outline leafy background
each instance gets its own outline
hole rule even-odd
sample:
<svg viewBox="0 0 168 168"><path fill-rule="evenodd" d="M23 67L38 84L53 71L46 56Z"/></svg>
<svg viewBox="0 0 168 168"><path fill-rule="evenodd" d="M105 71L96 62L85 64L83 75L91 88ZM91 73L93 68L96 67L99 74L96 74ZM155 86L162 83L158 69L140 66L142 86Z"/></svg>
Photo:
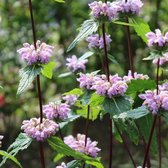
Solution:
<svg viewBox="0 0 168 168"><path fill-rule="evenodd" d="M38 116L39 110L37 104L37 96L35 91L36 89L35 85L31 85L30 91L20 96L16 96L17 88L19 81L19 77L18 73L20 68L25 64L20 60L16 51L22 46L22 43L27 42L32 43L32 33L27 0L1 0L0 4L0 85L3 89L0 88L0 134L4 135L3 145L2 149L6 149L14 140L20 131L20 127L22 120L34 116ZM53 0L41 1L34 0L33 2L37 36L40 40L55 46L55 51L53 55L53 61L56 61L57 67L54 72L53 79L49 80L43 77L42 80L42 90L43 102L46 103L59 97L64 93L77 86L77 84L74 76L67 77L63 79L57 77L62 73L67 72L65 65L65 60L67 56L74 54L80 56L87 51L87 44L84 42L80 42L70 53L66 53L68 46L77 34L77 29L84 20L88 19L88 8L87 4L92 0L75 0L66 0L66 3L57 3ZM119 25L115 25L110 28L109 34L111 34L113 41L110 53L119 63L118 65L110 64L110 70L111 74L119 73L121 75L126 74L129 68L125 30L124 26ZM145 0L143 8L140 17L150 24L151 30L160 27L163 31L167 31L167 26L168 0ZM148 55L149 51L146 46L133 30L131 30L135 67L136 71L147 74L153 78L155 75L155 68L150 62L141 60ZM102 148L100 155L103 159L105 165L107 165L108 157L108 132L107 117L102 120L97 120L93 123L90 124L89 136L94 140L100 141L98 147ZM39 155L37 151L38 145L35 141L27 150L20 153L17 158L22 161L21 162L24 167L38 167L39 163ZM123 145L115 141L114 144L113 164L115 168L130 167L130 162L126 152L123 149ZM71 133L75 134L79 132L83 134L85 121L84 119L80 119L71 124L63 130L64 136ZM89 72L100 69L101 63L99 58L91 57L87 66L87 71ZM137 147L130 143L131 150L137 162L141 163L143 161L140 159L143 155L142 146ZM51 162L56 154L56 153L51 152L46 142L45 154L47 159L47 164L49 168L56 167L55 163ZM162 136L164 137L163 143L164 149L168 149L167 134L166 135L167 125L163 124ZM167 157L168 151L163 150L163 160L164 164L168 161ZM10 161L3 167L6 168L10 167L14 168L16 167ZM154 165L156 165L155 156L152 161ZM167 74L164 74L164 78L167 78ZM167 168L163 164L163 168Z"/></svg>

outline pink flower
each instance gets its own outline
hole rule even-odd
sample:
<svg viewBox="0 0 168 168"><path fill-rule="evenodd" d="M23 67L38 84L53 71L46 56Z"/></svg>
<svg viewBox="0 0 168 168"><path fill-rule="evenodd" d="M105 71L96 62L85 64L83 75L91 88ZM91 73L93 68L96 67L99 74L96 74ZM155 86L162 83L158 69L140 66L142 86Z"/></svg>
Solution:
<svg viewBox="0 0 168 168"><path fill-rule="evenodd" d="M163 47L165 44L165 39L160 30L158 28L157 30L156 28L155 33L154 32L150 32L146 34L146 36L148 39L148 46L151 47L155 45L160 46L158 47Z"/></svg>
<svg viewBox="0 0 168 168"><path fill-rule="evenodd" d="M56 168L67 168L66 164L63 162L62 162L60 166L56 166Z"/></svg>
<svg viewBox="0 0 168 168"><path fill-rule="evenodd" d="M57 104L53 102L51 102L48 104L43 106L43 112L48 119L51 119L58 118L62 120L64 120L68 118L68 114L69 114L71 110L69 105L65 103L61 103Z"/></svg>
<svg viewBox="0 0 168 168"><path fill-rule="evenodd" d="M88 45L88 46L91 50L91 48L96 48L103 49L104 47L104 43L103 36L99 37L99 35L98 34L95 34L88 36L86 40L89 44ZM107 47L111 46L110 45L111 40L112 41L110 37L111 36L106 34L105 38Z"/></svg>
<svg viewBox="0 0 168 168"><path fill-rule="evenodd" d="M86 65L85 64L89 61L87 59L83 60L77 59L78 58L74 55L70 58L68 58L66 59L67 63L66 62L67 69L73 72L75 72L81 70L85 71L86 67Z"/></svg>
<svg viewBox="0 0 168 168"><path fill-rule="evenodd" d="M40 124L40 118L33 118L29 120L24 120L22 124L21 129L24 130L25 133L30 137L37 140L38 141L43 141L52 135L54 135L55 134L58 127L59 127L58 124L57 125L54 121L47 119L43 118L42 124L41 122Z"/></svg>
<svg viewBox="0 0 168 168"><path fill-rule="evenodd" d="M37 63L41 63L44 64L49 62L49 56L50 58L53 52L54 47L46 44L47 43L42 43L38 40L36 43L37 48L36 51L34 45L30 45L29 43L25 43L23 44L23 48L22 48L18 50L17 51L23 60L24 60L30 65Z"/></svg>
<svg viewBox="0 0 168 168"><path fill-rule="evenodd" d="M130 80L135 80L139 79L144 80L148 80L149 78L149 76L147 75L139 74L136 72L134 72L134 77L133 79L130 69L128 72L128 75L123 77L123 80L128 83L132 81Z"/></svg>
<svg viewBox="0 0 168 168"><path fill-rule="evenodd" d="M74 105L78 98L78 96L76 95L67 95L62 98L62 99L66 101L66 103L70 105Z"/></svg>
<svg viewBox="0 0 168 168"><path fill-rule="evenodd" d="M143 5L142 1L140 0L127 0L127 2L124 0L118 0L117 3L120 7L120 10L119 11L123 13L126 13L139 14L140 10L140 9Z"/></svg>
<svg viewBox="0 0 168 168"><path fill-rule="evenodd" d="M166 54L165 52L161 58L160 56L160 60L159 64L162 65L163 65L168 62L168 52L166 52ZM157 65L158 61L158 58L157 58L153 60L153 64Z"/></svg>
<svg viewBox="0 0 168 168"><path fill-rule="evenodd" d="M72 148L72 149L85 154L93 157L97 157L98 153L100 150L97 146L98 142L94 141L92 142L90 138L87 138L87 142L85 146L85 135L81 134L77 134L77 137L76 138L71 135L64 138L64 143L68 145L68 146Z"/></svg>

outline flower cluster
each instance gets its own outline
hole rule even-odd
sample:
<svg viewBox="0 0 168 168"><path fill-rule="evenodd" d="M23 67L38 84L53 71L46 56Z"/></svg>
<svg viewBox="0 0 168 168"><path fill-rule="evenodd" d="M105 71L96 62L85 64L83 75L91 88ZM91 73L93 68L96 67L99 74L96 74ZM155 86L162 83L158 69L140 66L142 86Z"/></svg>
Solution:
<svg viewBox="0 0 168 168"><path fill-rule="evenodd" d="M63 162L62 162L60 166L56 166L56 168L67 168L66 164Z"/></svg>
<svg viewBox="0 0 168 168"><path fill-rule="evenodd" d="M66 103L70 105L70 106L74 105L78 98L78 96L76 95L65 95L67 96L63 96L62 98L65 102Z"/></svg>
<svg viewBox="0 0 168 168"><path fill-rule="evenodd" d="M105 96L106 95L111 98L114 96L119 95L124 96L124 94L126 91L128 87L126 83L122 78L118 76L118 74L112 76L111 74L109 77L109 81L107 80L106 75L102 75L86 74L80 74L80 76L77 80L80 84L81 89L86 87L86 89L95 90L97 94Z"/></svg>
<svg viewBox="0 0 168 168"><path fill-rule="evenodd" d="M77 134L77 137L76 138L71 135L64 138L64 140L65 144L66 144L70 147L76 151L80 152L93 157L97 157L98 153L100 150L97 146L98 142L97 141L93 141L93 143L90 138L87 138L87 142L85 145L85 135L81 134Z"/></svg>
<svg viewBox="0 0 168 168"><path fill-rule="evenodd" d="M64 120L68 118L68 112L69 114L71 110L69 105L65 103L59 103L51 102L48 104L43 106L43 112L48 119L51 119L58 118L62 120Z"/></svg>
<svg viewBox="0 0 168 168"><path fill-rule="evenodd" d="M163 65L168 62L168 52L164 53L163 53L162 57L159 58L160 60L159 64L162 65ZM153 60L153 64L157 65L158 61L158 58L157 58Z"/></svg>
<svg viewBox="0 0 168 168"><path fill-rule="evenodd" d="M160 86L159 87L158 95L156 90L153 91L149 90L145 91L145 93L144 94L140 94L139 97L144 100L143 105L148 107L150 111L154 114L158 114L157 113L159 110L161 108L165 110L168 110L168 83L166 83Z"/></svg>
<svg viewBox="0 0 168 168"><path fill-rule="evenodd" d="M79 59L74 55L73 54L71 58L67 58L66 61L67 61L66 65L67 69L73 72L75 72L81 70L85 71L86 67L86 65L85 64L89 61L87 59L81 60Z"/></svg>
<svg viewBox="0 0 168 168"><path fill-rule="evenodd" d="M123 77L123 80L127 83L128 83L132 80L136 80L139 79L144 80L148 80L149 78L149 76L147 75L139 74L136 72L134 72L134 77L133 79L130 69L128 72L128 75Z"/></svg>
<svg viewBox="0 0 168 168"><path fill-rule="evenodd" d="M89 36L88 36L86 40L89 44L88 45L88 46L90 49L95 48L103 49L104 47L104 43L103 36L99 37L99 35L98 34L94 34ZM106 34L105 36L106 44L109 48L109 46L111 41L112 41L110 37L111 36Z"/></svg>
<svg viewBox="0 0 168 168"><path fill-rule="evenodd" d="M21 129L24 130L25 133L30 137L37 140L38 141L43 141L52 135L54 135L55 134L57 129L59 126L53 121L48 119L44 119L44 117L42 123L40 123L40 118L33 118L29 120L24 120L22 124Z"/></svg>
<svg viewBox="0 0 168 168"><path fill-rule="evenodd" d="M90 2L89 6L91 10L91 16L92 16L97 19L104 18L107 20L111 20L116 19L118 15L118 11L121 10L119 5L116 4L118 3L112 3L110 2L104 3L101 1L95 1L91 3Z"/></svg>
<svg viewBox="0 0 168 168"><path fill-rule="evenodd" d="M128 1L124 0L118 0L117 3L120 8L119 7L119 12L124 13L139 14L140 10L140 9L143 5L142 1L140 0L126 0Z"/></svg>
<svg viewBox="0 0 168 168"><path fill-rule="evenodd" d="M165 43L168 43L168 33L167 31L165 35L163 35L160 30L161 29L156 29L155 32L148 32L146 35L146 36L148 39L148 46L151 47L156 46L163 47L167 44Z"/></svg>
<svg viewBox="0 0 168 168"><path fill-rule="evenodd" d="M0 148L2 144L2 141L1 140L5 137L1 135L0 136Z"/></svg>
<svg viewBox="0 0 168 168"><path fill-rule="evenodd" d="M23 60L24 60L30 65L37 63L41 63L44 64L49 62L49 56L50 58L53 52L54 47L46 44L47 43L42 43L38 40L36 43L36 47L38 48L35 49L34 45L30 45L29 43L25 43L23 44L23 48L22 48L16 51L20 54L20 55Z"/></svg>

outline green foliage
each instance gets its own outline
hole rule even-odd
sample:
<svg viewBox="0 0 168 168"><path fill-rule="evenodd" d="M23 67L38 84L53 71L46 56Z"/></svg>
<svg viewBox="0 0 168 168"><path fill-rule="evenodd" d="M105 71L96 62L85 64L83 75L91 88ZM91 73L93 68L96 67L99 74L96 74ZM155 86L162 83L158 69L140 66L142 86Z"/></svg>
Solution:
<svg viewBox="0 0 168 168"><path fill-rule="evenodd" d="M136 25L134 24L129 23L125 22L119 21L116 21L112 22L112 23L125 26L132 26L132 27Z"/></svg>
<svg viewBox="0 0 168 168"><path fill-rule="evenodd" d="M115 57L110 54L108 54L108 58L111 62L115 64L119 64L115 58Z"/></svg>
<svg viewBox="0 0 168 168"><path fill-rule="evenodd" d="M138 119L145 116L149 114L149 112L147 108L145 107L139 107L136 109L131 110L118 114L119 115L114 115L113 118L116 119L125 119L123 120L130 119Z"/></svg>
<svg viewBox="0 0 168 168"><path fill-rule="evenodd" d="M153 60L157 58L159 58L163 56L162 53L155 51L149 53L151 54L147 57L142 60Z"/></svg>
<svg viewBox="0 0 168 168"><path fill-rule="evenodd" d="M136 80L131 80L131 83L128 84L128 88L126 92L126 96L127 95L135 96L137 94L135 93L140 93L146 90L152 90L156 88L156 84L154 80L143 80L140 79Z"/></svg>
<svg viewBox="0 0 168 168"><path fill-rule="evenodd" d="M94 53L90 51L87 52L80 57L79 60L84 60L92 56Z"/></svg>
<svg viewBox="0 0 168 168"><path fill-rule="evenodd" d="M83 94L83 93L82 89L78 88L75 88L71 90L72 91L66 92L62 95L79 95L79 96Z"/></svg>
<svg viewBox="0 0 168 168"><path fill-rule="evenodd" d="M84 161L88 164L92 165L98 168L104 168L99 159L97 158L93 158L79 152L75 151L68 146L60 139L56 137L52 137L48 139L48 142L51 147L58 152L63 154L67 156L70 156L78 160Z"/></svg>
<svg viewBox="0 0 168 168"><path fill-rule="evenodd" d="M67 168L77 168L82 167L82 162L80 161L74 160L68 163L67 164Z"/></svg>
<svg viewBox="0 0 168 168"><path fill-rule="evenodd" d="M138 124L141 134L144 138L146 142L148 142L150 133L151 131L152 126L153 122L153 117L151 113L149 113L149 114L143 117L138 119ZM151 144L151 153L152 151L155 155L156 154L158 153L157 142L156 132L154 132Z"/></svg>
<svg viewBox="0 0 168 168"><path fill-rule="evenodd" d="M8 154L12 156L14 156L20 151L22 151L28 148L30 145L32 141L32 139L28 137L25 133L20 133L16 139L9 147L7 150ZM1 163L0 164L0 168L4 163L5 165L5 163L8 158L9 157L3 157L3 159Z"/></svg>
<svg viewBox="0 0 168 168"><path fill-rule="evenodd" d="M53 0L56 2L61 3L65 3L65 0Z"/></svg>
<svg viewBox="0 0 168 168"><path fill-rule="evenodd" d="M103 101L103 106L105 113L109 113L112 118L113 116L129 110L131 109L131 104L129 100L125 97L116 97L114 98L105 98L104 103Z"/></svg>
<svg viewBox="0 0 168 168"><path fill-rule="evenodd" d="M62 78L72 75L72 72L65 72L67 73L63 73L58 76L60 78Z"/></svg>
<svg viewBox="0 0 168 168"><path fill-rule="evenodd" d="M21 69L19 73L20 78L21 77L18 88L17 93L17 95L19 95L27 90L29 86L30 86L36 76L40 74L41 68L41 67L34 65L29 65L31 66L26 66L26 67Z"/></svg>
<svg viewBox="0 0 168 168"><path fill-rule="evenodd" d="M133 26L134 29L138 36L147 44L147 40L146 33L151 32L149 25L142 19L137 17L138 18L130 18L131 23L132 23L136 26Z"/></svg>
<svg viewBox="0 0 168 168"><path fill-rule="evenodd" d="M104 101L105 97L97 94L98 93L93 93L91 97L90 96L89 104L94 107L95 106L101 105Z"/></svg>
<svg viewBox="0 0 168 168"><path fill-rule="evenodd" d="M82 23L79 33L77 36L69 46L67 50L67 52L68 52L75 47L76 44L80 41L87 37L87 36L92 34L98 30L98 26L99 26L98 22L94 21L96 20L90 19L92 20L87 20Z"/></svg>
<svg viewBox="0 0 168 168"><path fill-rule="evenodd" d="M53 161L56 163L61 160L61 159L65 157L65 155L60 153L59 153L54 157Z"/></svg>
<svg viewBox="0 0 168 168"><path fill-rule="evenodd" d="M4 151L0 150L0 155L3 156L3 157L11 160L21 168L23 168L19 161L12 155ZM3 165L1 164L0 164L1 167Z"/></svg>
<svg viewBox="0 0 168 168"><path fill-rule="evenodd" d="M52 79L53 73L53 69L55 68L56 64L57 63L52 61L47 64L42 65L42 70L41 71L42 75L50 79Z"/></svg>

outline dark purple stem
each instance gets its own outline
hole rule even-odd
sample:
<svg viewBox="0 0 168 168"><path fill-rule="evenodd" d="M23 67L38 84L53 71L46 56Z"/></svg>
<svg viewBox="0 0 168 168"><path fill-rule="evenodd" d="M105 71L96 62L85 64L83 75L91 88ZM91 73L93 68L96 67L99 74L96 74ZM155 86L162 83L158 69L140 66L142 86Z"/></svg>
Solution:
<svg viewBox="0 0 168 168"><path fill-rule="evenodd" d="M128 49L129 60L131 73L131 74L134 79L134 71L133 56L132 52L131 37L130 30L129 26L126 26L127 37ZM129 23L128 17L126 15L126 22Z"/></svg>
<svg viewBox="0 0 168 168"><path fill-rule="evenodd" d="M42 103L41 89L40 82L40 77L41 76L37 75L37 83L38 97L39 101L40 115L40 123L42 123L43 119ZM32 28L33 38L34 45L35 49L37 49L36 42L35 26L34 18L33 15L33 11L32 2L33 1L29 0L29 8L31 19ZM45 168L45 164L44 151L42 142L39 142L40 157L41 163L42 168Z"/></svg>
<svg viewBox="0 0 168 168"><path fill-rule="evenodd" d="M163 167L161 166L162 164L162 154L161 141L161 116L159 116L158 119L158 144L159 158L159 168Z"/></svg>
<svg viewBox="0 0 168 168"><path fill-rule="evenodd" d="M150 148L153 135L157 119L157 114L156 116L155 114L154 119L151 130L148 143L147 146L144 159L143 166L142 168L145 168L148 158L148 156ZM156 80L156 84L157 96L159 93L159 71L160 61L160 57L157 62L157 71Z"/></svg>
<svg viewBox="0 0 168 168"><path fill-rule="evenodd" d="M59 132L61 140L63 141L63 136L60 126L59 128Z"/></svg>
<svg viewBox="0 0 168 168"><path fill-rule="evenodd" d="M137 166L130 151L128 146L125 140L124 134L123 136L116 122L114 121L113 121L116 128L120 136L123 141L124 146L126 150L127 151L130 158L134 167L134 168L138 167Z"/></svg>

